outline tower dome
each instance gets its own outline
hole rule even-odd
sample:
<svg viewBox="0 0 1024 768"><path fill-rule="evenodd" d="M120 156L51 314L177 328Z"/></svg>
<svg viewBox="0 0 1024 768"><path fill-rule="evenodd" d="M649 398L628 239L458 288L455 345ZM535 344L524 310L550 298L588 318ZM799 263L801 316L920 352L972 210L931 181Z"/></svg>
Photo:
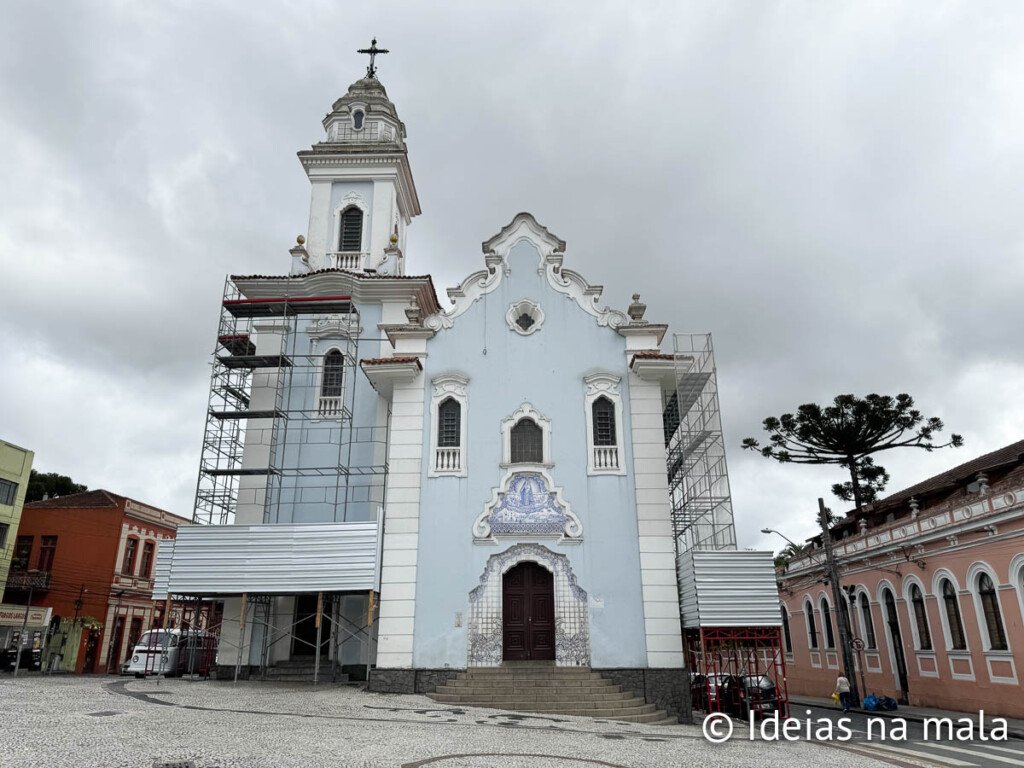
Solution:
<svg viewBox="0 0 1024 768"><path fill-rule="evenodd" d="M363 78L350 85L346 94L335 101L330 112L325 117L323 121L327 139L320 143L350 145L390 145L404 148L406 133L404 123L399 119L394 105L388 98L384 85L375 76Z"/></svg>

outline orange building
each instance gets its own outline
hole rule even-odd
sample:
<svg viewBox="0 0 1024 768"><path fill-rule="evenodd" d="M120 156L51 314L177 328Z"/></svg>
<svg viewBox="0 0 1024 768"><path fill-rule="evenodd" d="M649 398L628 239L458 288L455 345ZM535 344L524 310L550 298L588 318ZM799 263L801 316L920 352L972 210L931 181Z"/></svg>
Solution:
<svg viewBox="0 0 1024 768"><path fill-rule="evenodd" d="M4 599L7 603L26 603L31 585L31 605L52 607L51 634L44 657L47 667L56 656L61 670L79 672L116 672L131 646L145 630L162 621L163 605L152 602L154 566L161 541L174 538L178 526L191 521L101 489L25 504L18 532Z"/></svg>
<svg viewBox="0 0 1024 768"><path fill-rule="evenodd" d="M821 697L831 696L842 661L836 609L849 612L854 638L856 681L864 693L884 694L913 705L1024 718L1020 663L1024 658L1024 440L961 465L862 509L860 514L852 512L830 530L844 594L836 596L823 580L824 551L819 537L777 573L781 592L789 693Z"/></svg>

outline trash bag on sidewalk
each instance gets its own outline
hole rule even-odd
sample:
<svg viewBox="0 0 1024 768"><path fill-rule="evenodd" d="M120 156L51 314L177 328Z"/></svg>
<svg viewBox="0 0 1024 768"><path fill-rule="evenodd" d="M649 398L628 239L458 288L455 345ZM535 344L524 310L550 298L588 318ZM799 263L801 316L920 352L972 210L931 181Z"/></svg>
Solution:
<svg viewBox="0 0 1024 768"><path fill-rule="evenodd" d="M886 696L881 699L880 703L879 708L885 711L896 711L898 708L898 703L893 698Z"/></svg>
<svg viewBox="0 0 1024 768"><path fill-rule="evenodd" d="M880 708L880 701L876 695L872 694L865 697L863 701L863 709L870 711L878 711Z"/></svg>

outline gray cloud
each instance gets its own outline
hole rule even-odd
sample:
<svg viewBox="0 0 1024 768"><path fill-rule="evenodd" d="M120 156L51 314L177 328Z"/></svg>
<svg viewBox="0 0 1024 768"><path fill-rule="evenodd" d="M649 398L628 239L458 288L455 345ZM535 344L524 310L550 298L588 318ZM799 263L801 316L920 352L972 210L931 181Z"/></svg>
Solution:
<svg viewBox="0 0 1024 768"><path fill-rule="evenodd" d="M37 450L36 464L188 515L194 486L218 296L226 272L285 272L288 247L307 224L308 185L293 153L321 138L320 118L364 66L354 52L374 34L390 50L380 74L409 129L410 156L424 211L410 232L409 271L433 273L440 291L480 265L479 243L524 208L568 242L567 263L606 288L605 300L622 309L636 289L650 306L648 316L681 331L714 331L741 545L777 545L750 533L769 521L795 538L810 534L815 499L841 478L825 469L782 467L737 450L741 437L759 434L761 418L845 392L907 392L968 440L963 450L887 456L894 490L1021 436L1024 362L1019 343L1024 266L1019 191L1024 185L1019 85L1024 65L1017 34L1024 11L1018 4L768 3L648 4L470 4L139 4L113 3L16 4L0 33L0 341L7 375L0 380L4 438Z"/></svg>

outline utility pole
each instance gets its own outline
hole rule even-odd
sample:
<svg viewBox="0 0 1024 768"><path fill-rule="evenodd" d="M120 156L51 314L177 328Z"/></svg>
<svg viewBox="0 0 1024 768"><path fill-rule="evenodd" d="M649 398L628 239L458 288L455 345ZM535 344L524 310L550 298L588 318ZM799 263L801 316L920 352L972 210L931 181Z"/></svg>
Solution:
<svg viewBox="0 0 1024 768"><path fill-rule="evenodd" d="M115 640L117 640L117 621L119 617L119 611L124 591L122 590L117 593L117 603L112 621L111 630L111 636L108 647L108 656L106 664L106 673L110 674L110 666Z"/></svg>
<svg viewBox="0 0 1024 768"><path fill-rule="evenodd" d="M822 531L822 540L826 558L825 568L827 577L830 583L836 610L845 677L849 681L851 688L851 696L859 708L861 703L861 699L856 683L855 669L851 647L852 634L849 624L849 611L844 609L846 596L841 587L838 572L833 553L828 521L828 511L824 504L823 498L818 497L819 521Z"/></svg>
<svg viewBox="0 0 1024 768"><path fill-rule="evenodd" d="M21 631L19 639L14 672L15 678L18 674L22 652L26 640L27 622L28 617L31 607L34 590L36 575L41 572L37 570L30 570L26 573L32 577L29 580L29 597L25 608L25 612Z"/></svg>

